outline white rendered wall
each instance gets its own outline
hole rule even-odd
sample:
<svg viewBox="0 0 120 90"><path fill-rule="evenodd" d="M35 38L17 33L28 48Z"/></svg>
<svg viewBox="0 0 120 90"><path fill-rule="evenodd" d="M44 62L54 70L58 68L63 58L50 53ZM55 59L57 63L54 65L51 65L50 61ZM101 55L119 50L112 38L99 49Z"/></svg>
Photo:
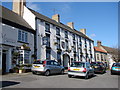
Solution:
<svg viewBox="0 0 120 90"><path fill-rule="evenodd" d="M47 22L49 24L50 24L50 33L46 32L45 31L45 21L37 20L37 44L38 42L37 47L38 59L40 59L39 57L41 57L41 59L47 59L46 58L46 48L44 44L44 46L42 45L41 34L43 38L44 35L45 37L45 33L51 34L50 35L50 40L51 54L51 58L52 60L56 60L57 58L57 54L56 45L54 45L54 42L56 42L56 37L59 37L60 39L60 47L61 45L62 40L64 43L66 39L65 38L65 34L64 29L59 27L57 28L60 28L60 36L57 36L56 33L56 28L57 26L51 24ZM68 54L70 56L70 60L72 58L74 59L73 53L74 54L72 48L73 44L73 38L72 34L74 33L68 32L68 43L69 47L67 47L71 50L72 50L70 53L64 51L67 49L63 49L61 46L62 51L61 54L61 62L62 60L61 64L63 61L63 54ZM81 48L82 46L83 58L82 56L82 61L86 62L84 61L86 61L86 57L84 56L86 56L85 52L84 48L85 49L85 38L82 37L81 40L82 44ZM79 40L79 36L76 35L75 40L76 44L76 48L77 54L78 56L79 55L79 59L78 57L77 55L77 59L76 57L77 61L80 60L81 56L80 58L80 53L79 51L81 50L78 50ZM87 43L87 51L89 59L91 60L90 55L90 51L89 40L86 41ZM93 50L91 50L93 58L92 57L92 61L94 61L94 48L92 40L90 43L91 43L91 49Z"/></svg>
<svg viewBox="0 0 120 90"><path fill-rule="evenodd" d="M13 68L12 67L11 62L12 64L12 54L11 53L14 47L20 46L24 44L25 43L22 43L18 42L18 30L21 30L19 29L5 24L2 24L2 44L9 45L7 46L5 46L3 45L2 48L3 49L7 50L6 55L6 71L9 72L9 69ZM32 62L31 59L31 55L34 54L34 35L32 33L28 32L27 31L28 35L28 44L29 42L28 46L29 46L31 50L30 57L30 62Z"/></svg>
<svg viewBox="0 0 120 90"><path fill-rule="evenodd" d="M27 8L25 7L27 6L24 6L24 10L23 17L26 22L35 30L35 15Z"/></svg>

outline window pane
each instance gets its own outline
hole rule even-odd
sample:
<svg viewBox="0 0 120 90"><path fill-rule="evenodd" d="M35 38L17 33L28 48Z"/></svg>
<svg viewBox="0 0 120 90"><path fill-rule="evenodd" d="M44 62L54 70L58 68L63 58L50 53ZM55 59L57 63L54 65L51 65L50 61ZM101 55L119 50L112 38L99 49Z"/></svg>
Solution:
<svg viewBox="0 0 120 90"><path fill-rule="evenodd" d="M28 35L29 34L25 33L25 42L28 42Z"/></svg>
<svg viewBox="0 0 120 90"><path fill-rule="evenodd" d="M22 31L22 41L24 41L24 31Z"/></svg>
<svg viewBox="0 0 120 90"><path fill-rule="evenodd" d="M46 59L50 59L50 57L51 51L50 50L46 50Z"/></svg>
<svg viewBox="0 0 120 90"><path fill-rule="evenodd" d="M68 38L68 33L69 32L65 31L65 38Z"/></svg>
<svg viewBox="0 0 120 90"><path fill-rule="evenodd" d="M57 42L58 44L57 45L57 49L60 49L60 38L57 38Z"/></svg>
<svg viewBox="0 0 120 90"><path fill-rule="evenodd" d="M56 35L60 35L60 29L58 28L56 28Z"/></svg>
<svg viewBox="0 0 120 90"><path fill-rule="evenodd" d="M21 31L19 29L18 34L18 41L21 41Z"/></svg>
<svg viewBox="0 0 120 90"><path fill-rule="evenodd" d="M46 23L45 26L45 31L50 32L50 25Z"/></svg>

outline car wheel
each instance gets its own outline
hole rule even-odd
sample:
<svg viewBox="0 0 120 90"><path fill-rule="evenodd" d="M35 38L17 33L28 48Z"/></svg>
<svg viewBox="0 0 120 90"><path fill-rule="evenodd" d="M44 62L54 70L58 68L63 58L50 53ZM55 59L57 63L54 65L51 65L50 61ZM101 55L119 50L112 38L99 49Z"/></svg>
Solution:
<svg viewBox="0 0 120 90"><path fill-rule="evenodd" d="M71 76L73 75L68 75L69 78L73 77Z"/></svg>
<svg viewBox="0 0 120 90"><path fill-rule="evenodd" d="M37 74L37 72L36 71L32 71L32 74Z"/></svg>
<svg viewBox="0 0 120 90"><path fill-rule="evenodd" d="M95 73L93 71L92 77L96 76L95 75Z"/></svg>
<svg viewBox="0 0 120 90"><path fill-rule="evenodd" d="M88 79L89 78L88 74L86 74L85 79Z"/></svg>
<svg viewBox="0 0 120 90"><path fill-rule="evenodd" d="M64 70L61 70L61 74L63 75L64 74Z"/></svg>
<svg viewBox="0 0 120 90"><path fill-rule="evenodd" d="M48 69L45 73L45 76L49 76L50 75L50 71Z"/></svg>
<svg viewBox="0 0 120 90"><path fill-rule="evenodd" d="M112 71L111 74L112 75L113 75Z"/></svg>

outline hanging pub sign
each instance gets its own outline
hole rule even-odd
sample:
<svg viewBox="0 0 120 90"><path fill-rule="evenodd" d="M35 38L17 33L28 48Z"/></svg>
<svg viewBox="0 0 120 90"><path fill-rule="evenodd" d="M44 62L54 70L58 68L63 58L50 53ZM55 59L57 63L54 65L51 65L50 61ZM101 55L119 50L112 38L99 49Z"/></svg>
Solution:
<svg viewBox="0 0 120 90"><path fill-rule="evenodd" d="M62 41L61 43L62 45L63 50L65 47L65 42Z"/></svg>
<svg viewBox="0 0 120 90"><path fill-rule="evenodd" d="M43 45L47 45L48 40L47 37L43 37L42 39Z"/></svg>

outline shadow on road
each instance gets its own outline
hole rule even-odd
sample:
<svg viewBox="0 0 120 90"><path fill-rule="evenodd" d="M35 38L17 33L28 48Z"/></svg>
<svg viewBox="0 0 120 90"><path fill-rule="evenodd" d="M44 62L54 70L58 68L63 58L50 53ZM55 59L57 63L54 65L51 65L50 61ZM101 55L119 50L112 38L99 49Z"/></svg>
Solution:
<svg viewBox="0 0 120 90"><path fill-rule="evenodd" d="M8 81L0 81L0 84L2 84L2 87L5 87L13 85L20 84L20 82Z"/></svg>
<svg viewBox="0 0 120 90"><path fill-rule="evenodd" d="M87 79L84 78L86 77L78 76L74 76L71 78L82 79L89 80L90 79L98 76L96 75L92 76L88 76L90 77Z"/></svg>
<svg viewBox="0 0 120 90"><path fill-rule="evenodd" d="M56 74L50 74L49 77L51 76L55 76L66 75L68 73L66 72L63 74L58 73ZM44 76L46 75L39 73L36 74L34 74L32 75Z"/></svg>

